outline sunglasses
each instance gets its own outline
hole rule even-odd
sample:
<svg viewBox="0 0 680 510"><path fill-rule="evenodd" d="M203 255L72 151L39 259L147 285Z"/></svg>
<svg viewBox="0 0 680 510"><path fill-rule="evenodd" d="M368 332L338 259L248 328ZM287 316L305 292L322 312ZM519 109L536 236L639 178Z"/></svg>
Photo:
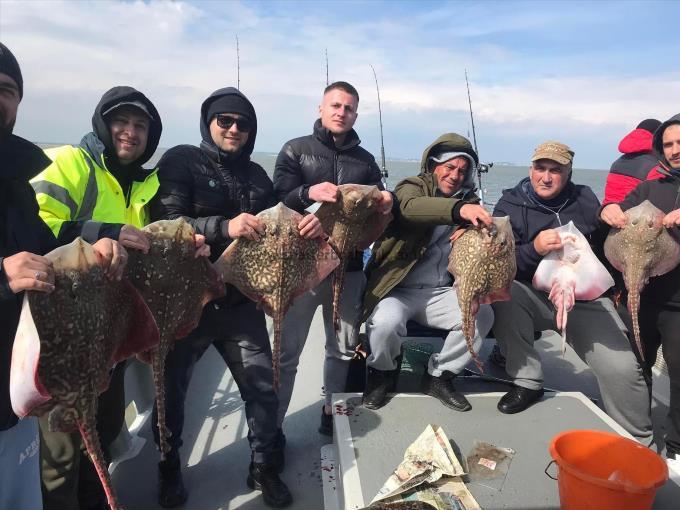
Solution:
<svg viewBox="0 0 680 510"><path fill-rule="evenodd" d="M230 129L232 125L236 124L237 130L243 133L249 133L252 129L252 123L248 119L242 118L236 118L231 116L225 115L216 115L215 119L218 126L223 129Z"/></svg>

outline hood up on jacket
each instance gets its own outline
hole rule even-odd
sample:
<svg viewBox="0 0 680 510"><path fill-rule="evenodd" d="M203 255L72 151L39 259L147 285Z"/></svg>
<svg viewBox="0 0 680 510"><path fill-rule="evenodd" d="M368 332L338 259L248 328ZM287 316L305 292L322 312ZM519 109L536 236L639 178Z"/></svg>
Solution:
<svg viewBox="0 0 680 510"><path fill-rule="evenodd" d="M103 113L118 104L124 102L140 102L145 105L152 118L150 122L146 148L143 154L129 166L140 167L152 157L158 147L162 131L162 123L160 115L154 105L144 94L129 86L118 86L110 89L103 95L95 109L92 119L92 125L94 134L101 144L109 166L119 166L116 156L110 131ZM81 143L93 156L101 151L101 147L92 147L94 141L86 135Z"/></svg>
<svg viewBox="0 0 680 510"><path fill-rule="evenodd" d="M445 152L458 152L466 154L474 160L475 166L479 163L478 155L474 150L469 140L459 134L453 133L445 133L437 138L435 141L424 150L421 160L421 175L432 173L433 164L429 160L431 156ZM462 192L463 195L476 190L475 179L475 168L468 167L462 187L458 194Z"/></svg>
<svg viewBox="0 0 680 510"><path fill-rule="evenodd" d="M655 131L653 139L653 146L660 160L666 165L670 166L667 160L664 155L663 146L663 134L666 129L671 125L676 124L680 124L680 114L673 115L674 116L662 123L660 127Z"/></svg>
<svg viewBox="0 0 680 510"><path fill-rule="evenodd" d="M201 149L209 155L212 159L218 163L228 163L238 166L248 163L254 148L257 132L257 119L254 107L244 94L234 87L226 87L215 91L202 103L200 121L200 130L202 141L200 145ZM229 95L239 96L249 107L250 111L248 114L253 126L248 135L248 139L241 152L234 156L221 150L214 142L211 135L209 126L211 121L207 116L211 103L220 98Z"/></svg>
<svg viewBox="0 0 680 510"><path fill-rule="evenodd" d="M645 129L636 128L623 137L619 143L618 150L623 154L630 154L651 152L653 148L652 144L653 140L653 134Z"/></svg>

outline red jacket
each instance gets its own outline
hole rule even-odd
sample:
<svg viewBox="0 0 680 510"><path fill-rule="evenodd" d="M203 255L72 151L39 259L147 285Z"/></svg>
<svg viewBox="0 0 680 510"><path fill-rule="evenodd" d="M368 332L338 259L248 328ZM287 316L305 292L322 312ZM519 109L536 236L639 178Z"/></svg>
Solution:
<svg viewBox="0 0 680 510"><path fill-rule="evenodd" d="M626 196L631 191L641 182L648 179L655 179L663 176L655 171L658 164L658 160L653 151L652 145L653 135L649 131L642 129L634 129L623 138L619 144L618 149L623 155L614 162L607 177L603 205L621 202Z"/></svg>

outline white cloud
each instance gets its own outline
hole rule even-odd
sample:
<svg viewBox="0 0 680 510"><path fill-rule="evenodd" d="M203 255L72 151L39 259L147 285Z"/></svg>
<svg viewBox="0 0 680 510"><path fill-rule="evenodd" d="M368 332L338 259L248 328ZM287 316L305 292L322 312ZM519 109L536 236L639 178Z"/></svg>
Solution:
<svg viewBox="0 0 680 510"><path fill-rule="evenodd" d="M325 81L324 48L328 48L331 80L344 78L356 85L362 96L358 130L373 130L377 123L375 85L369 64L376 65L385 115L401 125L391 130L399 135L409 129L414 112L423 122L418 127L427 138L435 128L464 131L468 106L463 69L469 68L476 117L492 139L509 140L522 131L529 138L549 130L557 135L615 127L621 131L650 116L664 118L673 114L665 97L680 86L680 73L635 75L624 79L575 64L552 76L538 73L531 63L547 60L545 55L531 56L531 50L490 36L504 32L521 33L553 26L556 16L525 7L500 9L499 4L442 5L438 10L393 15L387 10L379 17L362 16L362 4L351 4L355 18L343 18L343 3L327 4L329 9L305 9L305 4L273 3L266 11L242 2L92 1L1 1L0 35L20 59L26 91L16 131L39 141L76 141L88 128L92 110L103 92L112 86L126 83L140 89L157 104L165 123L163 146L197 140L198 109L202 100L216 88L236 84L235 36L238 32L241 49L241 88L255 104L260 120L258 150L277 150L286 139L309 132ZM421 150L421 137L390 140L399 157L417 156ZM563 24L582 17L590 24L593 18L572 10L561 15ZM556 55L553 60L558 71L560 58L574 60L574 55ZM499 159L512 160L512 154L498 154ZM456 120L456 125L446 128L447 118ZM374 134L363 137L375 145Z"/></svg>

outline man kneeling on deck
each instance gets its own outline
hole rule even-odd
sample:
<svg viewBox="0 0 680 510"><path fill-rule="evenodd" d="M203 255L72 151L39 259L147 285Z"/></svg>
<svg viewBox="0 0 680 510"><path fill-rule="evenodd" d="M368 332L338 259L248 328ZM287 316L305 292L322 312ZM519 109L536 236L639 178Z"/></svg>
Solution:
<svg viewBox="0 0 680 510"><path fill-rule="evenodd" d="M531 282L538 265L546 254L563 248L557 228L571 221L588 240L594 252L603 260L603 232L598 221L599 200L588 186L574 184L571 180L574 151L562 143L550 141L538 146L533 155L528 177L521 180L514 188L505 190L494 209L494 216L509 216L515 237L517 274L511 288L511 300L492 303L495 316L494 331L496 339L506 357L506 371L515 381L516 386L500 399L498 410L509 415L523 411L543 395L543 376L540 357L534 346L534 330L556 329L554 308L546 293L533 288ZM602 297L591 301L577 301L570 313L566 333L567 340L582 360L590 366L597 379L606 412L627 431L646 446L652 442L652 428L649 392L640 366L631 348L626 328L618 315L611 299Z"/></svg>
<svg viewBox="0 0 680 510"><path fill-rule="evenodd" d="M490 224L491 216L478 202L474 189L474 171L478 158L469 141L458 134L449 133L441 136L423 152L420 175L405 179L394 189L400 205L400 214L376 243L373 256L367 269L368 277L363 313L371 351L367 361L368 372L363 401L366 408L377 409L384 405L387 393L392 390L396 380L397 358L407 334L406 321L413 320L424 326L450 331L441 352L431 356L425 375L423 391L437 398L445 405L459 411L466 411L472 408L467 399L453 388L453 379L471 359L461 328L461 314L451 275L447 269L451 245L450 239L455 229L462 225ZM493 314L489 305L481 305L476 319L477 333L475 343L477 349L493 323Z"/></svg>

